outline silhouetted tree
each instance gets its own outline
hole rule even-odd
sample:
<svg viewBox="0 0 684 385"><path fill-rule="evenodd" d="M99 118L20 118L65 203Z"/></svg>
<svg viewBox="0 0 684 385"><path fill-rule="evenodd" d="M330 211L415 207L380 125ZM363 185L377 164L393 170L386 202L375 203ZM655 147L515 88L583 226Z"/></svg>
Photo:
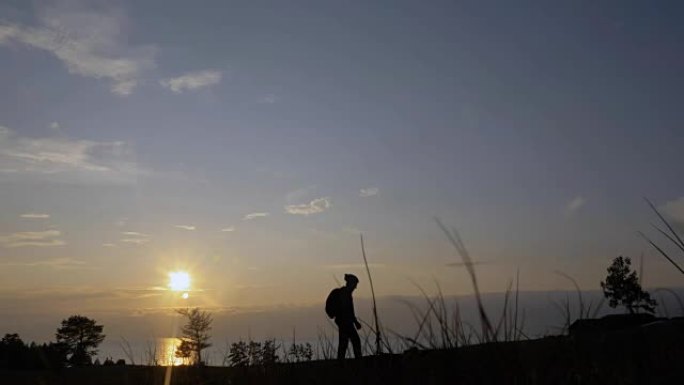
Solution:
<svg viewBox="0 0 684 385"><path fill-rule="evenodd" d="M66 361L66 352L63 344L58 344L54 343L38 345L33 342L27 345L21 339L17 333L7 334L0 340L0 369L16 369L23 370L46 369L54 369L63 367Z"/></svg>
<svg viewBox="0 0 684 385"><path fill-rule="evenodd" d="M239 341L231 344L229 351L228 359L231 366L236 367L244 367L249 366L248 345L243 341Z"/></svg>
<svg viewBox="0 0 684 385"><path fill-rule="evenodd" d="M649 313L655 313L656 301L651 298L649 293L642 290L636 271L631 271L631 259L620 256L613 260L612 264L607 268L608 274L605 282L600 282L605 296L609 300L609 304L613 309L619 305L625 306L630 314L638 313L640 308Z"/></svg>
<svg viewBox="0 0 684 385"><path fill-rule="evenodd" d="M274 339L264 341L259 357L260 364L263 366L270 366L276 363L279 358L276 352L279 346Z"/></svg>
<svg viewBox="0 0 684 385"><path fill-rule="evenodd" d="M253 341L249 341L247 348L247 354L249 361L249 365L254 366L259 365L260 361L262 346L260 342Z"/></svg>
<svg viewBox="0 0 684 385"><path fill-rule="evenodd" d="M189 342L191 341L185 340L181 340L180 345L176 348L175 353L176 357L184 359L183 363L187 363L191 358L192 357L194 352L192 343Z"/></svg>
<svg viewBox="0 0 684 385"><path fill-rule="evenodd" d="M105 338L102 325L98 325L96 321L80 315L74 315L62 321L61 327L57 329L56 338L58 343L64 344L68 357L68 362L74 366L81 366L91 364L91 357L97 353L97 347Z"/></svg>
<svg viewBox="0 0 684 385"><path fill-rule="evenodd" d="M181 343L179 348L176 352L176 357L181 357L188 358L188 352L194 353L195 364L199 365L203 364L201 354L202 350L211 346L209 342L210 336L211 324L213 320L211 314L207 312L201 311L197 308L192 309L183 309L176 311L187 318L187 323L182 327L181 331L182 337L180 337Z"/></svg>
<svg viewBox="0 0 684 385"><path fill-rule="evenodd" d="M24 343L21 339L18 334L14 333L10 334L8 332L0 341L0 367L16 369L24 368L25 364L24 359L28 350Z"/></svg>
<svg viewBox="0 0 684 385"><path fill-rule="evenodd" d="M288 354L291 358L291 360L295 362L306 361L311 361L313 357L313 348L311 344L307 342L308 343L302 344L297 344L293 343L290 347Z"/></svg>
<svg viewBox="0 0 684 385"><path fill-rule="evenodd" d="M234 367L260 366L264 367L271 366L278 362L279 358L277 352L279 346L274 339L269 339L262 342L251 341L248 343L241 341L237 342L230 345L228 354L224 361Z"/></svg>

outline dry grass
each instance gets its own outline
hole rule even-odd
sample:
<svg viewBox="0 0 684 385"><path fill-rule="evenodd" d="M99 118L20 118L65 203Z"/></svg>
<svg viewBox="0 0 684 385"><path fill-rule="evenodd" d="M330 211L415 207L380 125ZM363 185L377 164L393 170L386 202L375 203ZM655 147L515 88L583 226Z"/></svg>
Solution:
<svg viewBox="0 0 684 385"><path fill-rule="evenodd" d="M654 229L663 236L677 249L682 253L678 258L684 258L684 241L682 241L682 237L677 233L669 222L664 218L651 201L646 198L644 198L648 205L654 212L665 227L667 231L654 224L651 224ZM642 232L637 232L641 236L665 258L681 273L684 274L684 270L665 249L654 242Z"/></svg>

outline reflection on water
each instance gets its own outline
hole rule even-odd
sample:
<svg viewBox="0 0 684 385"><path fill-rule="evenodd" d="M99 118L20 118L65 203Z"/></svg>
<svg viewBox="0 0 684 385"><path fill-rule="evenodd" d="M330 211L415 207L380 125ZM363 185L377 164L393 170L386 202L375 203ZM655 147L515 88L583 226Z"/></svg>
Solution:
<svg viewBox="0 0 684 385"><path fill-rule="evenodd" d="M177 349L180 344L180 340L176 338L157 338L156 355L156 361L158 365L166 366L170 366L185 365L189 364L189 360L185 358L180 358L175 355Z"/></svg>

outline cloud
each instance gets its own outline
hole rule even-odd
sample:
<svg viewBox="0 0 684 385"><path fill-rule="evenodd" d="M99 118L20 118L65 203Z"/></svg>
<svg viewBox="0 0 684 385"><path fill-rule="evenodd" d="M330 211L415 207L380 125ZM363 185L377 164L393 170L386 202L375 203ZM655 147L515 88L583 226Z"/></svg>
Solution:
<svg viewBox="0 0 684 385"><path fill-rule="evenodd" d="M45 230L47 231L31 232L19 232L11 234L7 236L0 236L0 244L8 248L33 246L38 247L42 247L61 246L67 243L60 239L61 232L57 230Z"/></svg>
<svg viewBox="0 0 684 385"><path fill-rule="evenodd" d="M128 236L145 237L149 237L149 235L143 233L131 231L127 231L120 234Z"/></svg>
<svg viewBox="0 0 684 385"><path fill-rule="evenodd" d="M60 124L57 122L52 122L51 124L50 122L49 128L55 130L59 130L60 128Z"/></svg>
<svg viewBox="0 0 684 385"><path fill-rule="evenodd" d="M131 231L128 231L120 233L126 237L120 239L120 243L125 243L139 245L143 245L149 242L149 235L143 233Z"/></svg>
<svg viewBox="0 0 684 385"><path fill-rule="evenodd" d="M116 244L112 243L103 243L102 246L105 247L116 247Z"/></svg>
<svg viewBox="0 0 684 385"><path fill-rule="evenodd" d="M86 268L86 262L70 258L66 258L62 257L62 258L43 260L31 262L9 262L0 264L0 266L7 267L47 267L60 270L79 269Z"/></svg>
<svg viewBox="0 0 684 385"><path fill-rule="evenodd" d="M163 87L170 89L173 93L181 93L186 90L193 90L214 85L220 83L222 76L222 72L215 70L205 70L203 71L197 71L184 74L178 77L161 80L160 83Z"/></svg>
<svg viewBox="0 0 684 385"><path fill-rule="evenodd" d="M263 104L273 104L277 102L278 102L279 98L277 95L273 94L268 94L258 99L258 103Z"/></svg>
<svg viewBox="0 0 684 385"><path fill-rule="evenodd" d="M145 175L149 172L138 167L136 163L130 160L133 156L130 147L120 141L105 141L77 140L68 138L38 137L40 138L18 136L8 128L0 126L0 163L6 166L0 174L18 174L46 175L59 174L62 181L67 174L79 180L93 181L97 180L109 183L124 182L135 180L138 176ZM6 170L14 170L10 173Z"/></svg>
<svg viewBox="0 0 684 385"><path fill-rule="evenodd" d="M309 215L313 214L320 213L328 209L331 205L329 197L324 197L322 198L318 198L313 200L307 204L291 205L285 206L285 211L290 214L299 215Z"/></svg>
<svg viewBox="0 0 684 385"><path fill-rule="evenodd" d="M196 228L195 226L189 225L175 225L175 227L181 229L190 231L194 231Z"/></svg>
<svg viewBox="0 0 684 385"><path fill-rule="evenodd" d="M143 245L149 242L149 239L145 238L123 238L119 240L121 241L119 242L126 243L139 245Z"/></svg>
<svg viewBox="0 0 684 385"><path fill-rule="evenodd" d="M362 197L370 197L375 196L379 194L379 188L375 187L371 187L367 188L362 188L360 191L359 195Z"/></svg>
<svg viewBox="0 0 684 385"><path fill-rule="evenodd" d="M675 221L679 223L684 223L684 196L677 199L666 203L661 207L661 211L666 215L671 218Z"/></svg>
<svg viewBox="0 0 684 385"><path fill-rule="evenodd" d="M257 218L266 217L270 216L270 213L266 212L253 212L255 213L250 213L245 215L243 218L243 220L251 220Z"/></svg>
<svg viewBox="0 0 684 385"><path fill-rule="evenodd" d="M223 232L234 232L235 230L235 226L230 226L225 228L224 228L219 231Z"/></svg>
<svg viewBox="0 0 684 385"><path fill-rule="evenodd" d="M566 214L571 214L578 211L579 210L585 205L586 201L583 197L579 196L577 196L567 203L565 207Z"/></svg>
<svg viewBox="0 0 684 385"><path fill-rule="evenodd" d="M49 214L41 213L27 213L20 215L21 218L30 219L46 219L50 218L50 215Z"/></svg>
<svg viewBox="0 0 684 385"><path fill-rule="evenodd" d="M74 2L61 3L40 8L36 16L37 25L27 26L16 24L0 24L0 44L18 43L49 52L62 62L70 73L97 79L107 79L111 82L110 89L112 93L121 96L129 95L138 84L143 72L154 67L154 56L156 49L151 46L129 46L126 25L127 20L123 12L115 9L96 9L74 6Z"/></svg>

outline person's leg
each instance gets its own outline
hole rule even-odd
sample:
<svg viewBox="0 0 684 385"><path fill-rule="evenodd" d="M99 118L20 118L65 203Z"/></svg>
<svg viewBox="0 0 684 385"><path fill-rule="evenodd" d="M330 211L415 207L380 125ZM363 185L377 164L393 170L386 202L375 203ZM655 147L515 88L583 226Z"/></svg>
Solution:
<svg viewBox="0 0 684 385"><path fill-rule="evenodd" d="M345 357L347 349L349 338L349 337L347 333L346 328L341 325L338 325L339 338L338 343L338 351L337 358L342 361Z"/></svg>
<svg viewBox="0 0 684 385"><path fill-rule="evenodd" d="M362 357L361 346L360 338L356 329L352 326L351 331L349 337L351 340L355 358L360 358Z"/></svg>

